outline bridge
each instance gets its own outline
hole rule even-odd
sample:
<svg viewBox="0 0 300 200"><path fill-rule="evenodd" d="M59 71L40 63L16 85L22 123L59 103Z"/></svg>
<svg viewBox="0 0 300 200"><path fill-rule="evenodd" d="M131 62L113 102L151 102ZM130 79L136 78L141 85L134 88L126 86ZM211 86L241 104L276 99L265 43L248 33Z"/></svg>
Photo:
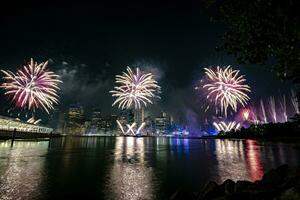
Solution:
<svg viewBox="0 0 300 200"><path fill-rule="evenodd" d="M18 139L43 138L50 137L50 135L53 131L53 129L48 127L42 126L35 124L33 124L15 119L3 116L0 116L0 139L8 139L12 138L12 136L15 129L15 138Z"/></svg>

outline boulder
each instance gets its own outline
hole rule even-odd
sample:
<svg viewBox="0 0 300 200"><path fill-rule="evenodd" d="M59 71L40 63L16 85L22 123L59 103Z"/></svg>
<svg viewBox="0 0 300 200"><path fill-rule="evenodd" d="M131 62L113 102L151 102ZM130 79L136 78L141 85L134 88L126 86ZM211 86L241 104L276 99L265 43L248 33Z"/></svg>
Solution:
<svg viewBox="0 0 300 200"><path fill-rule="evenodd" d="M235 186L235 182L230 179L226 179L228 180L225 180L221 186L221 187L226 195L230 195L234 193Z"/></svg>
<svg viewBox="0 0 300 200"><path fill-rule="evenodd" d="M214 198L211 200L227 200L229 199L225 196L222 196Z"/></svg>
<svg viewBox="0 0 300 200"><path fill-rule="evenodd" d="M233 190L237 193L246 192L251 192L256 193L258 192L258 188L257 184L254 183L249 181L237 181L235 185L235 189Z"/></svg>
<svg viewBox="0 0 300 200"><path fill-rule="evenodd" d="M287 177L288 179L299 178L300 176L300 168L294 168L289 170L288 169Z"/></svg>
<svg viewBox="0 0 300 200"><path fill-rule="evenodd" d="M282 182L284 177L281 177L276 170L270 170L269 172L265 173L263 177L261 182L264 187L272 189L276 189Z"/></svg>
<svg viewBox="0 0 300 200"><path fill-rule="evenodd" d="M183 191L178 191L172 195L170 199L175 200L180 200L182 199L187 200L191 199L204 200L246 200L250 200L254 199L261 200L272 200L276 199L283 200L300 200L300 168L289 169L287 165L283 165L275 169L270 171L266 173L261 180L253 182L247 181L239 181L235 182L229 179L225 181L219 186L216 182L209 182L201 187L198 193L187 192Z"/></svg>
<svg viewBox="0 0 300 200"><path fill-rule="evenodd" d="M219 185L215 182L211 181L204 185L204 187L202 187L197 198L197 200L201 200L212 199L223 195L224 194Z"/></svg>
<svg viewBox="0 0 300 200"><path fill-rule="evenodd" d="M300 198L300 193L297 189L293 187L294 188L291 188L285 191L279 198L279 200L299 200Z"/></svg>
<svg viewBox="0 0 300 200"><path fill-rule="evenodd" d="M234 193L234 194L229 196L227 199L234 200L274 200L274 195L271 194L273 193L267 192L253 192L247 191L249 192L244 192Z"/></svg>
<svg viewBox="0 0 300 200"><path fill-rule="evenodd" d="M279 176L284 177L286 177L288 173L289 169L288 165L286 164L280 166L276 169L276 173L277 172Z"/></svg>
<svg viewBox="0 0 300 200"><path fill-rule="evenodd" d="M173 200L192 200L196 199L196 195L195 197L194 193L185 191L183 190L179 190L172 194L171 197L168 199Z"/></svg>

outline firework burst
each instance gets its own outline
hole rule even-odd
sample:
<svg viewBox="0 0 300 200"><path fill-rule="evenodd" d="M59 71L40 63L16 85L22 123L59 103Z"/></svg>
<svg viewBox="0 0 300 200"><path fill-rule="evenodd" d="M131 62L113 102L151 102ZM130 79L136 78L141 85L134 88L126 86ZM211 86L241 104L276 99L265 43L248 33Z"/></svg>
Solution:
<svg viewBox="0 0 300 200"><path fill-rule="evenodd" d="M59 76L52 72L47 69L48 62L41 63L39 64L31 59L30 63L29 63L15 73L11 72L12 71L0 70L5 74L4 78L5 82L1 86L5 91L5 96L6 94L16 106L16 107L23 108L30 110L41 109L45 110L48 114L50 109L54 109L54 104L58 104L58 97L57 92L59 89L58 84L62 82L59 80Z"/></svg>
<svg viewBox="0 0 300 200"><path fill-rule="evenodd" d="M235 131L239 129L241 125L239 125L241 124L234 121L227 123L223 121L222 121L218 123L214 122L213 124L218 131L228 132L232 130L236 130Z"/></svg>
<svg viewBox="0 0 300 200"><path fill-rule="evenodd" d="M291 100L295 113L298 114L300 113L299 110L299 102L297 101L297 97L296 93L292 90L291 91Z"/></svg>
<svg viewBox="0 0 300 200"><path fill-rule="evenodd" d="M250 109L246 108L247 109L244 109L241 111L242 117L244 121L248 121L248 120L250 116L250 111L251 113Z"/></svg>
<svg viewBox="0 0 300 200"><path fill-rule="evenodd" d="M276 108L275 99L272 95L269 100L270 112L271 116L272 116L274 124L275 123L277 123L277 115Z"/></svg>
<svg viewBox="0 0 300 200"><path fill-rule="evenodd" d="M227 110L230 106L236 113L237 109L239 103L244 107L247 103L250 98L246 93L251 91L249 86L245 84L246 78L245 80L244 75L239 75L240 70L233 70L231 66L228 66L223 68L217 67L216 70L205 68L205 75L206 73L208 83L203 86L208 92L207 99L215 103L215 105L220 107L221 113L224 113L227 117Z"/></svg>
<svg viewBox="0 0 300 200"><path fill-rule="evenodd" d="M157 81L153 79L153 74L149 73L145 73L136 68L135 74L130 67L127 67L127 72L123 72L122 75L116 75L116 81L115 81L118 86L114 86L114 90L110 91L113 97L117 97L116 98L112 105L113 106L118 104L118 107L122 109L126 108L127 109L132 108L139 109L145 106L145 107L149 104L153 104L153 98L159 98L158 94L160 93L160 87L157 83Z"/></svg>

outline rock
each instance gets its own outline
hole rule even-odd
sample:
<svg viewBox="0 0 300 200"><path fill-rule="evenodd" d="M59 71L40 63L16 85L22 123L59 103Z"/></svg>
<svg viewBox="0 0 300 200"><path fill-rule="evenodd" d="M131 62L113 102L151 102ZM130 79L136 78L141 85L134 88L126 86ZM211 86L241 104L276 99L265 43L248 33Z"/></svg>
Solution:
<svg viewBox="0 0 300 200"><path fill-rule="evenodd" d="M294 188L291 188L287 190L280 196L279 200L299 200L300 198L300 193L297 189L293 187Z"/></svg>
<svg viewBox="0 0 300 200"><path fill-rule="evenodd" d="M262 187L262 181L261 180L257 180L253 183L258 187Z"/></svg>
<svg viewBox="0 0 300 200"><path fill-rule="evenodd" d="M227 200L229 199L225 196L221 196L221 197L214 198L211 200Z"/></svg>
<svg viewBox="0 0 300 200"><path fill-rule="evenodd" d="M179 190L175 192L170 198L170 200L192 200L196 199L196 197L193 193L182 190Z"/></svg>
<svg viewBox="0 0 300 200"><path fill-rule="evenodd" d="M256 184L252 182L248 181L237 181L235 185L235 189L233 190L237 193L244 192L257 192L258 188Z"/></svg>
<svg viewBox="0 0 300 200"><path fill-rule="evenodd" d="M221 188L216 182L210 181L212 182L208 182L204 187L203 186L197 198L197 200L208 199L212 199L223 195L224 193L223 194Z"/></svg>
<svg viewBox="0 0 300 200"><path fill-rule="evenodd" d="M274 195L271 194L273 193L267 192L241 192L239 193L235 193L227 198L227 199L234 200L274 200Z"/></svg>
<svg viewBox="0 0 300 200"><path fill-rule="evenodd" d="M281 184L284 177L282 177L278 174L276 170L270 170L269 172L265 173L262 179L262 185L266 187L266 188L275 189Z"/></svg>
<svg viewBox="0 0 300 200"><path fill-rule="evenodd" d="M283 165L274 170L271 170L265 174L261 180L253 182L247 181L239 181L235 182L229 179L225 181L219 186L216 182L209 182L202 187L198 193L190 193L182 191L178 191L172 195L170 199L175 200L180 200L182 199L187 200L191 199L204 200L250 200L254 199L263 200L272 200L276 199L281 200L300 200L300 168L289 169L287 165Z"/></svg>
<svg viewBox="0 0 300 200"><path fill-rule="evenodd" d="M226 179L228 180L225 180L221 186L223 190L226 195L229 195L234 193L235 186L235 182L230 179Z"/></svg>
<svg viewBox="0 0 300 200"><path fill-rule="evenodd" d="M277 172L279 176L284 177L286 177L288 173L289 168L287 164L285 164L280 166L276 169L276 173Z"/></svg>
<svg viewBox="0 0 300 200"><path fill-rule="evenodd" d="M299 168L296 168L288 170L287 178L289 179L298 178L300 177L300 169Z"/></svg>

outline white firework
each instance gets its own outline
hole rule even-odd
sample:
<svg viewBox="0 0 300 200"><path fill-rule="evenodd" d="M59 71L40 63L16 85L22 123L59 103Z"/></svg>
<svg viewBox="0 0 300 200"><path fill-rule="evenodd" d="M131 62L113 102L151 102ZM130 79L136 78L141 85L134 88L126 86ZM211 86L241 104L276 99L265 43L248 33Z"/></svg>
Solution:
<svg viewBox="0 0 300 200"><path fill-rule="evenodd" d="M118 108L125 109L131 109L129 108L139 109L145 107L149 104L153 104L153 98L161 98L157 95L160 93L160 87L155 79L153 73L145 73L138 68L136 68L134 73L130 67L127 67L127 72L123 72L122 75L116 75L115 83L118 85L114 87L114 90L110 91L113 97L116 97L116 99L113 103L112 106L118 105Z"/></svg>
<svg viewBox="0 0 300 200"><path fill-rule="evenodd" d="M289 121L288 120L287 111L286 103L286 99L285 95L283 95L282 100L281 102L280 100L280 105L282 110L283 120L285 122Z"/></svg>
<svg viewBox="0 0 300 200"><path fill-rule="evenodd" d="M5 93L17 107L24 108L31 110L35 110L36 108L40 108L44 110L49 114L49 109L54 109L54 104L58 104L58 93L57 95L59 89L58 85L62 82L57 75L53 72L48 70L48 61L39 64L32 59L29 63L15 73L7 70L1 70L5 75L3 78L5 81L0 87L5 89Z"/></svg>
<svg viewBox="0 0 300 200"><path fill-rule="evenodd" d="M297 95L296 94L292 89L291 92L291 100L295 113L298 114L300 113L299 110L299 104L297 100Z"/></svg>
<svg viewBox="0 0 300 200"><path fill-rule="evenodd" d="M218 66L216 70L205 68L205 73L208 78L208 83L203 86L203 88L206 88L208 92L207 99L208 99L214 102L216 106L220 106L221 112L227 116L227 110L229 106L236 112L237 110L238 104L240 104L244 107L247 103L250 98L245 92L251 92L250 87L244 83L246 80L243 75L239 75L240 70L233 70L231 66L229 66L222 68Z"/></svg>
<svg viewBox="0 0 300 200"><path fill-rule="evenodd" d="M214 122L213 124L218 131L228 132L232 130L236 130L235 131L239 129L241 125L239 125L241 124L234 121L227 123L223 121L218 123Z"/></svg>
<svg viewBox="0 0 300 200"><path fill-rule="evenodd" d="M122 124L119 120L116 120L117 123L123 135L139 135L142 130L146 124L144 121L141 125L138 126L140 127L137 127L137 123L135 123L135 122L130 125L131 124L126 124L127 130L126 132Z"/></svg>
<svg viewBox="0 0 300 200"><path fill-rule="evenodd" d="M273 119L273 122L276 123L277 123L277 117L276 108L275 99L272 95L269 100L270 109L270 113Z"/></svg>
<svg viewBox="0 0 300 200"><path fill-rule="evenodd" d="M261 109L263 117L263 121L266 125L267 121L268 123L267 118L265 108L263 100L261 98L260 103Z"/></svg>

